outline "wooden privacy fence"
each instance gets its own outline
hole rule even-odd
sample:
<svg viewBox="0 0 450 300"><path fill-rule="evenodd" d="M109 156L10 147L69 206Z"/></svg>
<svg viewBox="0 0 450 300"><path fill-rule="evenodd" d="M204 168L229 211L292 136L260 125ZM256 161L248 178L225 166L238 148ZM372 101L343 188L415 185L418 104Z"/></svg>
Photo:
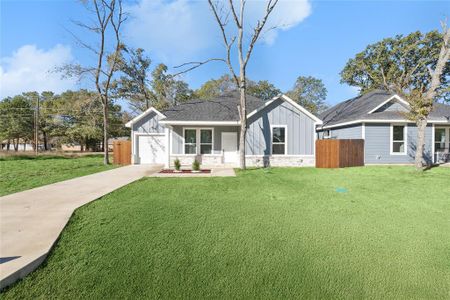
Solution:
<svg viewBox="0 0 450 300"><path fill-rule="evenodd" d="M123 165L127 165L131 164L131 141L113 141L113 163L116 164Z"/></svg>
<svg viewBox="0 0 450 300"><path fill-rule="evenodd" d="M340 168L358 166L364 166L364 139L329 139L325 140L316 140L316 168Z"/></svg>

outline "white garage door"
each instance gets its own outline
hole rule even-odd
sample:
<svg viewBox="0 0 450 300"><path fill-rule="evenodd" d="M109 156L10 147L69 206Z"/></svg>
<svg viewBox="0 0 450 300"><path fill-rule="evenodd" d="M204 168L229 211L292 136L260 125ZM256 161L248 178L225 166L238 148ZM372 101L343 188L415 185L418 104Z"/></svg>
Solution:
<svg viewBox="0 0 450 300"><path fill-rule="evenodd" d="M139 164L164 164L166 157L165 151L166 147L165 142L166 138L162 134L157 136L138 136L138 152L137 152L139 159Z"/></svg>

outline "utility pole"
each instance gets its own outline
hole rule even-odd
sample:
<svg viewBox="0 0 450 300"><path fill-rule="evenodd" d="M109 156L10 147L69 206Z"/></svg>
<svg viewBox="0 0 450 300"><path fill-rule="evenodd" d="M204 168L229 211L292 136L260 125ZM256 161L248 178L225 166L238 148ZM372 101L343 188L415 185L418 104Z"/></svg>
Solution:
<svg viewBox="0 0 450 300"><path fill-rule="evenodd" d="M35 155L38 155L38 145L39 139L38 141L39 129L39 104L40 106L39 99L39 94L36 99L35 114Z"/></svg>

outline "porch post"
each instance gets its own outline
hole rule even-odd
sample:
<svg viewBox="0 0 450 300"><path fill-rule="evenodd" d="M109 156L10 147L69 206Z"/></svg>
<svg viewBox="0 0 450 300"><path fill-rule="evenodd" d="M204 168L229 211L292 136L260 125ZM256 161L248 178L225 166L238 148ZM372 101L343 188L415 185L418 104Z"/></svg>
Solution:
<svg viewBox="0 0 450 300"><path fill-rule="evenodd" d="M431 141L432 145L431 143L432 151L432 163L434 164L436 163L435 150L435 125L433 122L432 127L432 134Z"/></svg>
<svg viewBox="0 0 450 300"><path fill-rule="evenodd" d="M165 128L166 146L166 159L165 168L170 168L170 157L171 149L170 140L171 130L169 126Z"/></svg>

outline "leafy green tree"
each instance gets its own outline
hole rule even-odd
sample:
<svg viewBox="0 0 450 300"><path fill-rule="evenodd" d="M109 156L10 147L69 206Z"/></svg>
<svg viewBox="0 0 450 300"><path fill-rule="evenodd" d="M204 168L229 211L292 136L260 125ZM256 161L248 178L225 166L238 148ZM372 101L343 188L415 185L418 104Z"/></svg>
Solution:
<svg viewBox="0 0 450 300"><path fill-rule="evenodd" d="M98 97L97 93L85 90L67 91L59 95L49 92L44 92L40 94L36 92L30 92L7 98L0 102L0 140L5 143L7 148L12 144L15 150L19 150L19 142L34 141L34 117L37 100L40 104L39 115L39 137L40 145L44 144L45 150L51 150L50 144L59 147L64 143L78 144L84 149L99 150L103 139L103 109L102 104ZM109 133L111 137L129 136L129 130L123 125L132 118L123 111L120 105L110 103L108 108L109 114Z"/></svg>
<svg viewBox="0 0 450 300"><path fill-rule="evenodd" d="M19 151L19 142L21 141L25 142L32 140L34 134L33 130L34 112L31 101L23 95L17 95L17 96L5 98L0 103L0 138L7 141L8 150L12 142L15 151Z"/></svg>
<svg viewBox="0 0 450 300"><path fill-rule="evenodd" d="M247 93L263 100L269 100L281 94L281 90L277 88L271 83L266 80L262 80L257 82L248 81Z"/></svg>
<svg viewBox="0 0 450 300"><path fill-rule="evenodd" d="M122 98L127 100L131 108L136 112L142 112L153 106L159 109L182 102L189 100L192 96L192 92L186 82L180 80L176 80L172 75L167 73L168 69L166 65L162 64L157 65L154 70L150 72L151 61L150 58L144 55L144 50L140 48L135 50L130 48L125 48L120 57L118 67L122 74L119 79L115 80L112 85L114 92L116 98ZM127 58L123 57L123 53L127 54Z"/></svg>
<svg viewBox="0 0 450 300"><path fill-rule="evenodd" d="M394 92L403 95L411 92L414 90L423 90L430 86L431 80L431 75L428 69L436 66L443 43L443 34L436 31L425 33L418 31L405 36L400 35L390 38L386 38L373 44L369 45L361 52L347 62L341 73L341 82L354 86L359 88L362 95L375 89L382 89ZM449 85L450 81L450 65L447 63L441 76L441 83L437 91L437 97L448 99L450 95Z"/></svg>
<svg viewBox="0 0 450 300"><path fill-rule="evenodd" d="M60 137L60 143L73 144L79 144L83 150L85 149L98 150L99 145L102 141L103 133L103 126L102 105L96 93L85 90L81 90L79 91L67 91L61 94L58 105L59 109L59 115L58 119L60 132L62 134ZM112 125L110 120L109 128Z"/></svg>
<svg viewBox="0 0 450 300"><path fill-rule="evenodd" d="M67 91L61 94L58 101L59 113L58 118L55 120L59 122L60 137L61 143L75 143L80 145L84 149L98 150L101 143L103 143L103 123L102 104L98 98L96 93L84 90L78 91ZM123 115L120 105L110 103L108 108L109 130L110 137L129 136L129 130L125 128L124 124Z"/></svg>
<svg viewBox="0 0 450 300"><path fill-rule="evenodd" d="M163 108L172 105L176 105L180 103L184 102L192 98L192 91L189 87L188 84L183 81L175 79L172 75L167 73L168 67L163 64L159 64L152 72L152 76L151 85L155 100L156 104L155 107L159 108Z"/></svg>
<svg viewBox="0 0 450 300"><path fill-rule="evenodd" d="M298 103L313 113L319 113L326 109L327 107L325 100L327 95L327 90L322 80L311 76L299 76L296 81L293 88L286 94L291 98Z"/></svg>
<svg viewBox="0 0 450 300"><path fill-rule="evenodd" d="M155 105L154 101L156 100L154 95L150 88L149 71L151 63L151 59L144 55L144 50L140 48L135 50L130 48L124 48L123 52L122 52L118 62L118 68L122 74L119 79L115 80L112 85L116 97L126 99L133 110L138 112L142 112ZM128 59L123 56L123 53L127 54Z"/></svg>
<svg viewBox="0 0 450 300"><path fill-rule="evenodd" d="M382 88L402 96L410 105L410 112L405 116L415 122L418 128L417 145L415 163L417 169L422 170L424 165L423 158L423 153L425 141L425 131L428 117L434 107L434 103L440 99L449 99L450 93L449 85L450 81L450 30L443 22L443 32L433 31L427 33L415 32L405 36L399 35L392 38L387 38L370 45L363 51L357 54L354 58L349 60L341 73L342 82L360 88L361 94L377 88Z"/></svg>
<svg viewBox="0 0 450 300"><path fill-rule="evenodd" d="M238 89L235 82L228 74L223 74L220 78L216 79L211 79L207 81L198 89L194 93L194 97L201 99L210 99L224 94Z"/></svg>
<svg viewBox="0 0 450 300"><path fill-rule="evenodd" d="M238 90L235 81L227 74L223 74L220 78L216 79L212 79L206 82L198 89L194 93L194 97L201 99L210 99L224 94L229 92ZM272 84L266 80L262 80L257 82L247 79L247 94L260 98L264 100L268 100L282 93L281 91Z"/></svg>
<svg viewBox="0 0 450 300"><path fill-rule="evenodd" d="M51 137L51 132L53 129L54 110L53 108L54 102L57 97L53 92L49 91L45 91L40 94L36 92L31 92L23 93L23 96L29 101L33 108L39 112L38 120L38 129L39 145L43 145L44 150L50 150L50 146L49 144ZM38 103L39 101L39 110L36 109Z"/></svg>

